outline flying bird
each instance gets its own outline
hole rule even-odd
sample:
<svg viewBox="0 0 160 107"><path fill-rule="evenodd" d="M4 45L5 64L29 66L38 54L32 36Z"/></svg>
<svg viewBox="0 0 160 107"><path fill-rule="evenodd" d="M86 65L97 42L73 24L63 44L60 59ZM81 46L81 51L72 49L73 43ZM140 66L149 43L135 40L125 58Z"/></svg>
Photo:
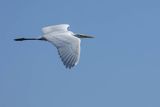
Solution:
<svg viewBox="0 0 160 107"><path fill-rule="evenodd" d="M59 55L62 61L65 66L65 67L70 69L75 66L79 62L80 54L80 42L81 42L80 38L93 38L95 37L83 34L73 33L73 32L68 30L69 26L68 24L58 24L60 25L55 25L49 26L42 28L43 36L35 38L17 38L13 40L17 41L32 40L36 40L47 41L51 43L57 48L58 52Z"/></svg>

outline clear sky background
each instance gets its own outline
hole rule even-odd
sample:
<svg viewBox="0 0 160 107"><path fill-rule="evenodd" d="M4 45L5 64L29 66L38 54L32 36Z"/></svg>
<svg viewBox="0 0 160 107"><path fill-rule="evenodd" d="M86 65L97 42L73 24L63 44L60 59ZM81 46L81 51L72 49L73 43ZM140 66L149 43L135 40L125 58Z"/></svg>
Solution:
<svg viewBox="0 0 160 107"><path fill-rule="evenodd" d="M0 3L0 80L0 107L160 107L160 0L1 0ZM82 40L81 56L79 64L71 70L65 68L62 63L58 55L56 48L49 43L36 41L16 42L12 39L19 37L34 37L41 36L42 34L41 28L48 25L60 24L65 23L71 24L69 29L77 33L91 34L97 37L94 39L90 39Z"/></svg>

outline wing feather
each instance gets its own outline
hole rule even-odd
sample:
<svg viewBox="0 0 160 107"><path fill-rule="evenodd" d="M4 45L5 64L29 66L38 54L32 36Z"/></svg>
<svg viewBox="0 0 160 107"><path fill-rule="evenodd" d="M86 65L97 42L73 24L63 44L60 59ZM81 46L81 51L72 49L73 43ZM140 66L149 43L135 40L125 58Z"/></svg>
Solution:
<svg viewBox="0 0 160 107"><path fill-rule="evenodd" d="M58 24L60 25L55 25L49 26L42 28L43 33L48 34L46 33L57 32L63 32L68 31L68 29L69 25L67 24Z"/></svg>
<svg viewBox="0 0 160 107"><path fill-rule="evenodd" d="M80 40L76 40L76 42L68 42L70 43L63 42L63 46L57 48L58 50L58 52L63 63L66 67L66 68L70 68L70 69L76 65L78 63L80 55Z"/></svg>
<svg viewBox="0 0 160 107"><path fill-rule="evenodd" d="M58 48L58 52L63 63L66 67L67 68L71 68L75 66L78 61L79 58L78 57L80 56L80 52L75 52L77 50L78 51L79 49L74 48L70 48L70 45L66 44L68 45L66 45L63 47Z"/></svg>
<svg viewBox="0 0 160 107"><path fill-rule="evenodd" d="M55 45L58 51L60 57L63 63L66 67L67 68L71 68L75 66L79 61L80 53L80 39L72 35L75 35L70 31L69 31L66 29L70 26L68 25L57 25L55 26L57 27L53 26L46 28L43 29L44 33L46 33L43 37L48 41L52 43L54 45Z"/></svg>

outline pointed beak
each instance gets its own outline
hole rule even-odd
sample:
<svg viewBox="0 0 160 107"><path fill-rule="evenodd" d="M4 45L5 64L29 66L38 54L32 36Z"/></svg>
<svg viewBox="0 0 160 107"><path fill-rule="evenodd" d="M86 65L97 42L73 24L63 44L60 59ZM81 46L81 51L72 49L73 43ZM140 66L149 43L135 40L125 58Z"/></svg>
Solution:
<svg viewBox="0 0 160 107"><path fill-rule="evenodd" d="M79 38L96 38L93 36L87 35L81 34L80 33Z"/></svg>

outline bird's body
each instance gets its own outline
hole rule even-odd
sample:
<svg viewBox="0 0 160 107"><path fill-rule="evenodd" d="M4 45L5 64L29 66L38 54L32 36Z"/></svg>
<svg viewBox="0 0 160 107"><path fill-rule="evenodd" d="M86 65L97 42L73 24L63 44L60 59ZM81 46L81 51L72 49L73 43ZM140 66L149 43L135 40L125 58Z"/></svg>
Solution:
<svg viewBox="0 0 160 107"><path fill-rule="evenodd" d="M44 34L42 37L38 38L21 38L15 39L16 41L31 40L44 40L49 42L53 44L57 49L63 63L66 67L67 68L71 68L77 64L79 60L80 56L80 37L85 38L92 38L92 36L88 36L80 34L74 34L73 32L69 31L68 30L69 25L67 24L61 24L59 25L48 26L43 28L42 29L42 30Z"/></svg>

